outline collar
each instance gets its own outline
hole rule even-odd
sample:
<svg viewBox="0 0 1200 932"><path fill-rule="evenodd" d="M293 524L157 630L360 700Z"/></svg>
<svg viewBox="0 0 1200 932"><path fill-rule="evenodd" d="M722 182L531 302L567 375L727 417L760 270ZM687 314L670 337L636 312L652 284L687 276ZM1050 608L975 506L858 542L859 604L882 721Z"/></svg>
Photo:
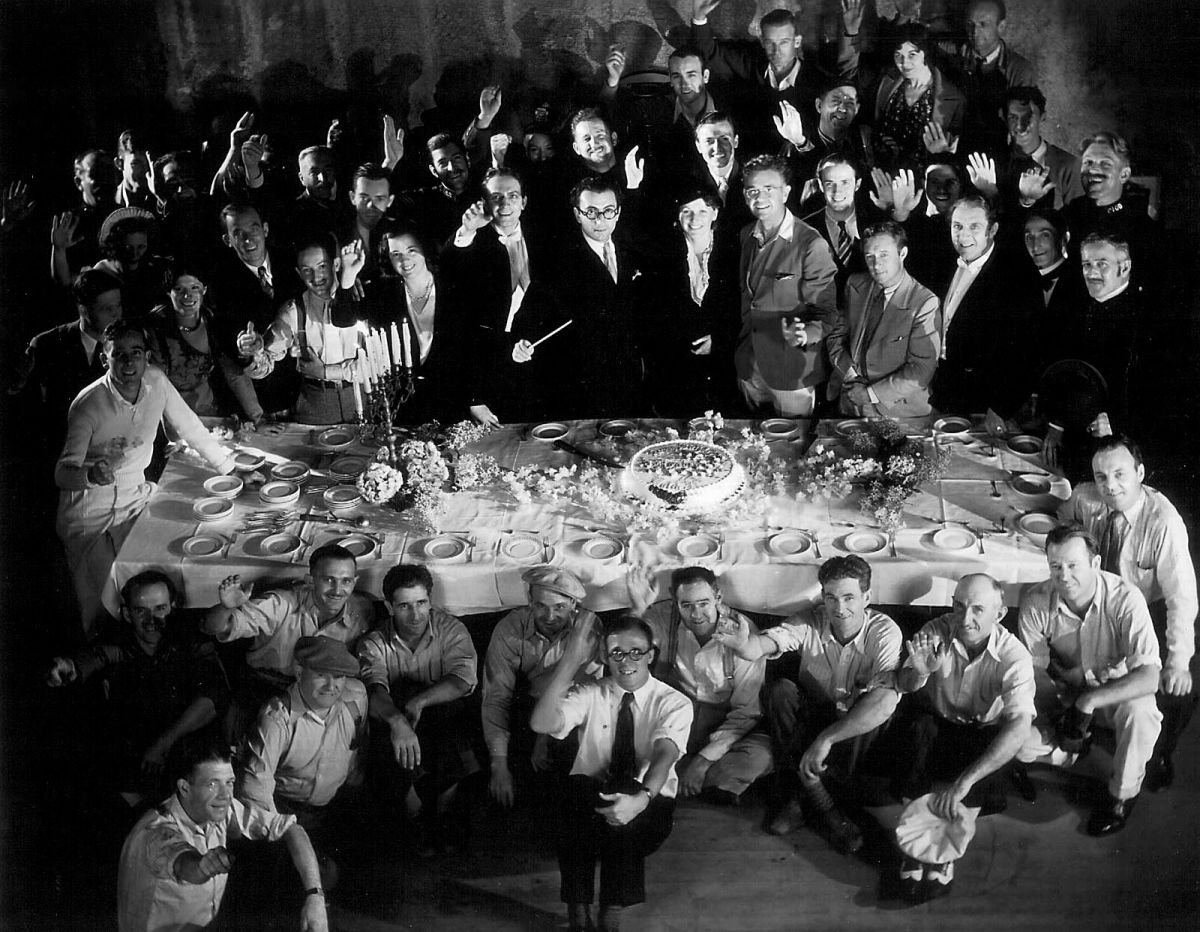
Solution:
<svg viewBox="0 0 1200 932"><path fill-rule="evenodd" d="M1105 304L1121 295L1129 288L1130 282L1127 281L1112 293L1101 299L1094 299L1097 304Z"/></svg>
<svg viewBox="0 0 1200 932"><path fill-rule="evenodd" d="M1045 166L1046 162L1046 156L1049 146L1048 141L1043 137L1039 144L1035 149L1028 157L1041 166Z"/></svg>
<svg viewBox="0 0 1200 932"><path fill-rule="evenodd" d="M716 108L713 102L711 94L706 86L705 91L704 103L695 117L690 117L683 108L678 98L675 98L672 123L678 122L682 117L690 126L694 127L699 120L710 113L715 112Z"/></svg>
<svg viewBox="0 0 1200 932"><path fill-rule="evenodd" d="M940 215L934 202L926 195L925 198L925 217L936 217Z"/></svg>
<svg viewBox="0 0 1200 932"><path fill-rule="evenodd" d="M710 177L719 184L723 179L728 186L729 180L736 169L737 165L736 155L730 159L728 166L723 170L719 170L715 173L710 169L708 169Z"/></svg>
<svg viewBox="0 0 1200 932"><path fill-rule="evenodd" d="M1044 269L1039 269L1039 274L1043 277L1052 276L1057 277L1060 273L1059 271L1065 263L1066 257L1062 257L1051 266Z"/></svg>
<svg viewBox="0 0 1200 932"><path fill-rule="evenodd" d="M99 344L99 340L89 335L84 329L82 321L79 321L77 326L83 348L89 360L93 358L96 349Z"/></svg>
<svg viewBox="0 0 1200 932"><path fill-rule="evenodd" d="M1146 487L1143 485L1142 490L1137 502L1127 511L1123 512L1124 516L1131 527L1145 509L1148 498ZM1109 509L1107 513L1111 514L1113 510Z"/></svg>
<svg viewBox="0 0 1200 932"><path fill-rule="evenodd" d="M404 641L396 627L393 619L388 615L387 626L391 639L412 653L426 646L432 641L433 635L432 629L435 609L431 605L428 621L415 647L411 647Z"/></svg>
<svg viewBox="0 0 1200 932"><path fill-rule="evenodd" d="M817 610L817 620L822 641L835 643L844 648L853 645L861 651L866 638L866 634L872 619L871 611L869 607L864 611L863 624L851 639L843 644L836 636L833 629L832 623L822 605Z"/></svg>
<svg viewBox="0 0 1200 932"><path fill-rule="evenodd" d="M262 266L258 267L253 266L246 263L239 258L238 260L257 280L259 277L259 268L265 268L267 273L267 277L270 282L273 282L273 273L271 267L270 256L268 252Z"/></svg>
<svg viewBox="0 0 1200 932"><path fill-rule="evenodd" d="M1001 39L995 49L980 61L985 65L989 65L998 62L1004 49L1004 43Z"/></svg>
<svg viewBox="0 0 1200 932"><path fill-rule="evenodd" d="M1098 573L1096 587L1091 601L1086 610L1081 614L1077 614L1060 596L1056 590L1051 587L1051 599L1050 606L1051 614L1064 614L1082 624L1086 623L1088 617L1097 611L1098 606L1104 603L1107 597L1108 585L1107 577L1112 575L1103 570Z"/></svg>
<svg viewBox="0 0 1200 932"><path fill-rule="evenodd" d="M770 87L776 90L781 91L789 90L795 86L799 78L801 64L801 60L798 56L792 66L782 80L777 80L774 76L773 69L768 65L765 72L765 77Z"/></svg>
<svg viewBox="0 0 1200 932"><path fill-rule="evenodd" d="M651 674L642 686L632 692L634 699L633 704L639 708L645 708L654 691L655 678ZM618 685L615 680L610 677L615 703L618 708L626 691Z"/></svg>
<svg viewBox="0 0 1200 932"><path fill-rule="evenodd" d="M606 261L604 256L605 246L609 243L613 243L614 253L616 248L610 235L610 239L604 243L599 243L583 234L584 242L601 261L602 263Z"/></svg>
<svg viewBox="0 0 1200 932"><path fill-rule="evenodd" d="M112 378L111 372L106 372L103 378L105 387L116 403L129 407L134 407L143 402L152 391L150 383L144 373L138 395L134 402L129 402L120 392ZM149 365L146 370L149 371Z"/></svg>
<svg viewBox="0 0 1200 932"><path fill-rule="evenodd" d="M990 634L982 652L974 658L970 656L964 644L956 637L951 637L952 649L956 651L968 665L979 659L985 653L989 654L998 661L1002 659L1000 653L998 642L1000 635L1000 623L996 622Z"/></svg>
<svg viewBox="0 0 1200 932"><path fill-rule="evenodd" d="M523 230L520 221L512 232L506 234L493 224L493 229L501 243L518 242L523 239Z"/></svg>
<svg viewBox="0 0 1200 932"><path fill-rule="evenodd" d="M303 588L301 595L301 600L304 609L311 611L317 622L319 629L337 623L346 624L348 620L348 610L353 602L353 593L338 613L324 621L320 621L320 610L316 603L312 585L308 583Z"/></svg>
<svg viewBox="0 0 1200 932"><path fill-rule="evenodd" d="M774 238L780 238L790 242L794 236L795 218L791 211L785 208L785 216ZM754 228L752 232L753 236L760 246L765 245L767 241L762 225L761 221L755 221Z"/></svg>
<svg viewBox="0 0 1200 932"><path fill-rule="evenodd" d="M984 253L975 259L968 262L960 258L956 259L958 268L973 274L978 274L983 265L989 260L993 253L995 248L994 242Z"/></svg>
<svg viewBox="0 0 1200 932"><path fill-rule="evenodd" d="M200 825L193 820L184 807L176 792L159 808L167 815L173 817L180 826L199 837L204 837L206 833L205 827Z"/></svg>
<svg viewBox="0 0 1200 932"><path fill-rule="evenodd" d="M298 714L301 718L308 717L324 725L331 719L333 713L344 703L340 697L333 706L321 713L311 707L303 698L298 681L290 686L288 690L291 711Z"/></svg>

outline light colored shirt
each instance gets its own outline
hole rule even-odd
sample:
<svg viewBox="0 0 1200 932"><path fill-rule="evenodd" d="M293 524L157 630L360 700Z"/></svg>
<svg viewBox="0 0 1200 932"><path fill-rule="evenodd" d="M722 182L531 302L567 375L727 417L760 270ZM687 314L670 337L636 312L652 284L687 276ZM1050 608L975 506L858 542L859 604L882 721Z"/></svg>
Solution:
<svg viewBox="0 0 1200 932"><path fill-rule="evenodd" d="M581 726L579 749L570 774L581 774L603 780L607 777L612 755L618 711L625 691L609 677L597 683L575 684L561 702L559 706L564 725L552 735L560 739L565 738L576 726ZM673 741L681 756L685 753L693 718L692 704L685 695L651 676L644 685L633 693L634 743L637 766L636 779L642 780L650 766L654 743L661 738ZM660 794L671 799L676 795L678 784L676 768L672 766Z"/></svg>
<svg viewBox="0 0 1200 932"><path fill-rule="evenodd" d="M737 741L753 729L761 717L759 694L763 683L765 659L750 662L738 657L712 638L702 646L689 628L680 619L671 600L654 603L647 611L644 619L650 626L660 652L655 674L686 695L691 701L721 708L726 711L725 720L710 735L699 756L714 762L724 756ZM746 620L753 635L758 633L757 627L738 612L722 604L719 623L737 624L739 620Z"/></svg>
<svg viewBox="0 0 1200 932"><path fill-rule="evenodd" d="M357 649L363 683L368 686L379 685L391 691L405 682L430 686L452 675L463 681L473 691L477 681L477 654L466 626L456 617L437 607L432 607L428 624L416 646L411 649L396 633L390 621L384 629L369 632L359 640Z"/></svg>
<svg viewBox="0 0 1200 932"><path fill-rule="evenodd" d="M755 222L752 234L760 248L764 247L779 239L790 242L793 238L796 219L795 215L789 210L785 210L783 220L774 237L768 239L761 220Z"/></svg>
<svg viewBox="0 0 1200 932"><path fill-rule="evenodd" d="M490 640L483 669L482 696L482 728L489 753L493 756L506 756L512 727L511 712L518 686L518 680L526 680L529 695L535 698L541 695L556 664L563 654L570 628L576 625L592 626L599 635L600 621L590 610L581 609L571 625L567 625L552 641L537 631L531 607L515 608L498 622ZM596 658L583 667L577 677L596 679L604 674L605 666Z"/></svg>
<svg viewBox="0 0 1200 932"><path fill-rule="evenodd" d="M276 810L274 799L276 793L291 801L316 806L327 805L356 769L357 750L366 740L368 702L366 688L356 679L347 677L342 695L332 707L320 714L306 704L296 684L285 695L271 698L260 712L256 727L249 733L240 797L267 810Z"/></svg>
<svg viewBox="0 0 1200 932"><path fill-rule="evenodd" d="M966 294L983 267L993 254L995 247L994 244L980 256L968 262L958 258L956 269L943 303L942 340L941 358L946 359L946 337L953 317Z"/></svg>
<svg viewBox="0 0 1200 932"><path fill-rule="evenodd" d="M255 279L261 282L263 276L260 272L260 269L265 270L265 279L267 284L273 287L273 273L271 267L269 255L268 255L261 266L255 266L242 262L243 266L253 275Z"/></svg>
<svg viewBox="0 0 1200 932"><path fill-rule="evenodd" d="M140 818L126 839L120 857L118 884L118 925L120 932L190 932L207 926L216 915L225 891L229 873L218 873L203 884L184 883L175 878L174 864L181 855L193 852L202 855L237 838L277 841L295 824L295 816L283 815L233 799L226 820L198 825L188 816L177 796L172 796Z"/></svg>
<svg viewBox="0 0 1200 932"><path fill-rule="evenodd" d="M226 641L249 637L255 638L246 655L246 663L253 668L274 672L290 678L296 675L294 656L296 641L305 636L326 636L342 642L353 651L360 636L369 630L374 614L370 599L360 594L354 593L339 614L324 622L319 621L319 611L313 599L311 584L291 589L272 590L232 611L233 623L226 635L218 635L218 640Z"/></svg>
<svg viewBox="0 0 1200 932"><path fill-rule="evenodd" d="M263 378L270 374L276 364L289 354L296 357L299 371L305 377L339 382L347 377L342 365L356 358L359 351L359 330L355 327L338 327L332 323L328 304L323 305L306 293L302 298L288 302L280 308L265 340L264 353L257 355L247 370L252 378ZM301 333L299 316L302 311L305 316L304 329Z"/></svg>
<svg viewBox="0 0 1200 932"><path fill-rule="evenodd" d="M955 636L955 615L951 613L932 620L922 627L921 633L932 635L949 647L949 668L942 667L932 673L922 688L939 715L953 722L991 725L1002 719L1026 715L1035 717L1035 684L1032 656L1018 638L997 623L994 627L983 650L972 660L964 646ZM903 667L912 670L912 662L909 656Z"/></svg>
<svg viewBox="0 0 1200 932"><path fill-rule="evenodd" d="M1166 606L1166 666L1178 670L1186 670L1195 650L1195 622L1199 607L1195 570L1190 555L1187 529L1177 510L1163 494L1148 486L1143 486L1143 495L1139 504L1125 515L1129 523L1118 557L1119 575L1139 589L1148 604L1163 600ZM1077 486L1070 499L1059 508L1059 518L1082 523L1098 540L1102 539L1110 510L1100 499L1095 483L1087 482Z"/></svg>
<svg viewBox="0 0 1200 932"><path fill-rule="evenodd" d="M795 86L799 78L801 67L801 63L798 57L794 62L792 67L782 79L776 79L773 69L769 66L766 70L764 76L770 87L778 91L785 91L790 89Z"/></svg>
<svg viewBox="0 0 1200 932"><path fill-rule="evenodd" d="M619 269L617 265L615 244L611 238L603 242L598 242L585 235L584 241L588 247L600 260L613 277L615 281L619 280ZM612 262L611 267L609 260L611 255ZM611 254L607 251L611 250Z"/></svg>
<svg viewBox="0 0 1200 932"><path fill-rule="evenodd" d="M826 227L830 237L831 248L836 255L840 234L839 222L827 210L824 214ZM844 221L847 233L853 242L861 239L859 229L856 212L852 212Z"/></svg>
<svg viewBox="0 0 1200 932"><path fill-rule="evenodd" d="M1051 648L1071 668L1082 667L1087 684L1093 687L1123 676L1142 666L1161 667L1158 649L1145 599L1133 585L1106 571L1100 571L1093 600L1081 618L1057 595L1050 580L1035 585L1022 594L1019 613L1020 636L1032 654L1035 669L1046 670L1049 665Z"/></svg>
<svg viewBox="0 0 1200 932"><path fill-rule="evenodd" d="M800 677L817 686L820 692L842 712L848 711L862 694L881 688L894 688L903 638L899 627L886 615L868 607L863 625L853 638L843 646L838 640L821 604L808 611L791 616L780 625L762 632L775 644L775 649L764 655L768 660L791 651L800 652Z"/></svg>

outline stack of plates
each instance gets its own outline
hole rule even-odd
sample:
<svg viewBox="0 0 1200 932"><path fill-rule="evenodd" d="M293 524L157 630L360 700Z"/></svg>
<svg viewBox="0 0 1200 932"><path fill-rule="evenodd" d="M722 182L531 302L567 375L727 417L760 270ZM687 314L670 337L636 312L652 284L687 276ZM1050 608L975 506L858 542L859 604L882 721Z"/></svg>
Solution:
<svg viewBox="0 0 1200 932"><path fill-rule="evenodd" d="M352 429L343 427L329 428L318 435L317 440L320 445L328 449L339 449L349 446L356 438L356 434Z"/></svg>
<svg viewBox="0 0 1200 932"><path fill-rule="evenodd" d="M288 482L301 483L310 476L310 469L305 463L298 461L288 461L272 467L271 474L274 479Z"/></svg>
<svg viewBox="0 0 1200 932"><path fill-rule="evenodd" d="M297 483L278 480L274 480L264 484L259 491L259 497L263 504L274 506L280 506L292 504L298 500L300 493L300 487Z"/></svg>
<svg viewBox="0 0 1200 932"><path fill-rule="evenodd" d="M243 480L235 475L219 475L209 478L204 482L203 487L210 496L221 499L232 499L237 497L243 489L244 485Z"/></svg>
<svg viewBox="0 0 1200 932"><path fill-rule="evenodd" d="M1059 523L1055 515L1036 512L1031 512L1020 517L1016 522L1019 530L1040 546L1044 546L1047 534Z"/></svg>
<svg viewBox="0 0 1200 932"><path fill-rule="evenodd" d="M201 522L217 521L230 516L233 512L233 502L227 498L209 497L196 501L193 507L193 512Z"/></svg>
<svg viewBox="0 0 1200 932"><path fill-rule="evenodd" d="M330 474L335 480L353 482L366 470L368 463L363 457L351 456L342 456L333 460L330 466Z"/></svg>
<svg viewBox="0 0 1200 932"><path fill-rule="evenodd" d="M331 511L343 511L351 509L362 503L363 499L360 491L353 485L337 485L329 488L323 494L324 501Z"/></svg>

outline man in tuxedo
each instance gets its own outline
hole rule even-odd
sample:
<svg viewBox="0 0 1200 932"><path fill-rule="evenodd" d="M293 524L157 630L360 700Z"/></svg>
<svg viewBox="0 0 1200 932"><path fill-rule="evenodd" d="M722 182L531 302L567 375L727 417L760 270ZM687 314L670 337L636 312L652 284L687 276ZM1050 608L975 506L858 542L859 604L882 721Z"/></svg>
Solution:
<svg viewBox="0 0 1200 932"><path fill-rule="evenodd" d="M44 410L43 435L48 457L57 459L65 434L67 412L71 403L83 388L105 374L100 342L105 327L122 317L121 280L102 269L90 269L79 274L71 287L79 318L38 334L30 342L8 391L10 395L20 393L32 379L38 387Z"/></svg>
<svg viewBox="0 0 1200 932"><path fill-rule="evenodd" d="M716 193L723 205L716 224L717 235L736 241L741 230L752 218L742 193L742 165L737 156L740 139L731 115L723 111L713 111L697 121L694 133L694 143L704 166L696 179L702 188Z"/></svg>
<svg viewBox="0 0 1200 932"><path fill-rule="evenodd" d="M832 371L826 397L837 401L840 413L853 416L925 417L930 411L928 387L935 371L940 345L939 301L934 294L911 277L903 265L908 253L904 229L891 220L865 229L863 236L865 259L869 272L852 275L846 286L846 311L839 317L827 341Z"/></svg>
<svg viewBox="0 0 1200 932"><path fill-rule="evenodd" d="M742 230L739 280L742 284L741 326L734 360L741 389L749 405L755 408L770 403L777 413L787 416L811 416L814 406L815 388L826 376L824 338L836 319L836 266L830 249L818 232L797 218L785 205L791 190L789 165L782 158L758 155L745 166L742 190L755 223Z"/></svg>
<svg viewBox="0 0 1200 932"><path fill-rule="evenodd" d="M535 374L547 415L568 417L613 417L641 410L643 393L642 330L644 316L639 311L643 259L615 235L622 210L619 192L607 176L590 176L578 182L572 192L573 210L579 229L563 247L554 266L550 300L531 315L519 315L513 330L519 338L511 353L515 363L536 365ZM572 322L542 349L532 343L568 321Z"/></svg>
<svg viewBox="0 0 1200 932"><path fill-rule="evenodd" d="M1011 416L1032 391L1031 353L1028 344L1031 322L1042 305L1041 292L1035 272L1023 256L1013 256L999 248L996 241L999 226L994 203L981 195L968 195L957 200L950 213L950 233L958 260L942 303L941 354L932 385L932 404L939 412L968 415L986 411L990 429L1003 429L1003 420Z"/></svg>
<svg viewBox="0 0 1200 932"><path fill-rule="evenodd" d="M293 258L267 245L269 227L255 207L230 203L222 209L223 241L228 248L209 273L206 299L213 312L213 333L218 351L239 358L238 337L248 331L262 336L274 320L278 307L300 296L306 288L296 272ZM298 388L298 379L294 364L289 358L288 365L277 367L271 375L254 383L251 390L256 394L262 413L281 411L293 406ZM247 411L256 421L261 412Z"/></svg>
<svg viewBox="0 0 1200 932"><path fill-rule="evenodd" d="M471 395L471 412L483 424L499 424L501 414L507 422L527 420L539 415L531 403L528 373L513 364L511 353L513 326L527 301L536 302L539 289L543 294L552 268L551 246L545 232L523 220L528 202L521 178L510 168L489 169L483 183L483 197L465 210L460 226L442 256L444 277L473 294L472 326L476 343Z"/></svg>
<svg viewBox="0 0 1200 932"><path fill-rule="evenodd" d="M1082 304L1087 300L1087 294L1078 265L1068 258L1069 233L1062 212L1048 208L1033 208L1024 220L1024 247L1038 272L1045 311L1037 313L1039 341L1041 348L1039 365L1041 369L1061 359L1072 358L1074 341L1073 326Z"/></svg>

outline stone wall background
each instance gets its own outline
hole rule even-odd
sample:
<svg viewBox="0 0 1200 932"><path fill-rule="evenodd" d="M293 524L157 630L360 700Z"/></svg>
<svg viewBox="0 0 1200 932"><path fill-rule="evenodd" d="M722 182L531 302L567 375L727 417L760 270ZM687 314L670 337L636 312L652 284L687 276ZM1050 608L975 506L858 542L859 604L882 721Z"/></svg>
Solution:
<svg viewBox="0 0 1200 932"><path fill-rule="evenodd" d="M352 127L370 127L384 111L410 124L456 125L470 117L482 84L501 83L509 105L527 113L549 89L587 96L611 42L625 45L631 70L664 65L668 52L686 34L692 0L68 0L0 0L0 156L6 169L60 178L62 159L91 144L112 147L121 128L138 127L153 148L181 139L222 149L230 121L248 107L260 112L262 127L283 147L301 146L320 138L333 115ZM1070 150L1085 133L1100 128L1120 129L1134 146L1138 172L1164 176L1165 218L1171 226L1195 227L1200 198L1200 160L1195 133L1200 50L1200 4L1191 0L1009 0L1009 41L1034 62L1050 105L1048 136ZM727 0L712 17L720 33L749 37L776 0ZM840 28L837 0L798 2L808 43ZM925 0L960 7L965 0Z"/></svg>

